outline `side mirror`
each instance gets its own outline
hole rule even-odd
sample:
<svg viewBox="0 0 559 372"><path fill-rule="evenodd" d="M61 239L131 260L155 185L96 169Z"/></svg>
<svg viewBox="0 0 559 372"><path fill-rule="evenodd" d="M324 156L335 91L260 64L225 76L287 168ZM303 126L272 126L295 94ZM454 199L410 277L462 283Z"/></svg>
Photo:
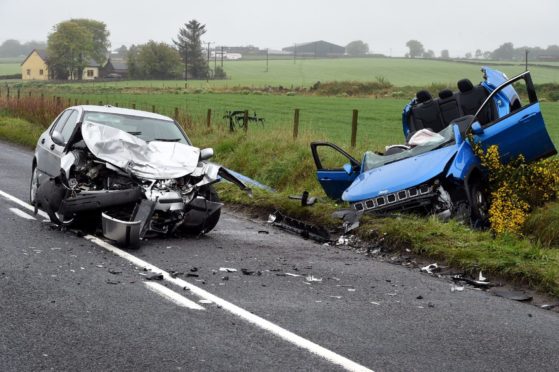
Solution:
<svg viewBox="0 0 559 372"><path fill-rule="evenodd" d="M343 168L345 172L349 175L350 175L354 172L353 171L352 167L350 163L347 163L343 165Z"/></svg>
<svg viewBox="0 0 559 372"><path fill-rule="evenodd" d="M206 160L214 156L214 152L213 148L205 148L200 151L200 160Z"/></svg>
<svg viewBox="0 0 559 372"><path fill-rule="evenodd" d="M484 131L479 122L476 122L472 124L471 128L474 135L479 135L484 133Z"/></svg>
<svg viewBox="0 0 559 372"><path fill-rule="evenodd" d="M65 143L64 138L61 133L55 130L51 135L52 140L56 145L61 146L65 146Z"/></svg>

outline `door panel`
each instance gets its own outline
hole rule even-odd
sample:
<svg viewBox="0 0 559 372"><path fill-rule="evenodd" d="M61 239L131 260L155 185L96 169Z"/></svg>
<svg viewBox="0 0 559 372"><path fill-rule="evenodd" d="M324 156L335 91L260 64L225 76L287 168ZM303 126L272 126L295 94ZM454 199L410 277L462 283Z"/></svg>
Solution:
<svg viewBox="0 0 559 372"><path fill-rule="evenodd" d="M327 196L334 199L341 199L342 194L353 182L360 172L360 163L345 151L333 144L325 142L315 142L311 144L311 149L317 170L317 178Z"/></svg>

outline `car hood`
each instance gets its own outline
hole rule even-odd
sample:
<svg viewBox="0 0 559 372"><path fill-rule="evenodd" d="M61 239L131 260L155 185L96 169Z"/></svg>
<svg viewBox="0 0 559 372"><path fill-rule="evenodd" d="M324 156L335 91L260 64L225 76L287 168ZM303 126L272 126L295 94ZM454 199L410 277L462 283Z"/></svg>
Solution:
<svg viewBox="0 0 559 372"><path fill-rule="evenodd" d="M149 179L169 179L181 177L192 173L197 167L200 154L199 148L176 142L153 141L147 142L133 135L119 129L97 123L86 121L80 126L83 139L88 148L94 156L138 177Z"/></svg>
<svg viewBox="0 0 559 372"><path fill-rule="evenodd" d="M379 195L396 192L405 189L416 186L428 181L443 172L458 150L458 146L452 145L419 155L394 162L362 173L355 180L342 194L342 200L349 202L353 202L373 198Z"/></svg>

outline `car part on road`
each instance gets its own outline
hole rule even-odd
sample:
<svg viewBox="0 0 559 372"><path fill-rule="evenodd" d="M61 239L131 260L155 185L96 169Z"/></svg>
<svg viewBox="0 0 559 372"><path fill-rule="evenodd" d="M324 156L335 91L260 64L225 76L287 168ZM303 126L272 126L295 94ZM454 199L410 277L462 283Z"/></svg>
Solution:
<svg viewBox="0 0 559 372"><path fill-rule="evenodd" d="M531 296L526 293L522 291L511 290L501 289L495 289L490 292L497 296L506 298L512 300L524 302L524 301L528 301L532 300L532 296Z"/></svg>
<svg viewBox="0 0 559 372"><path fill-rule="evenodd" d="M305 238L309 238L319 242L328 242L332 240L329 232L325 228L313 225L285 215L277 211L269 215L268 223L299 235Z"/></svg>

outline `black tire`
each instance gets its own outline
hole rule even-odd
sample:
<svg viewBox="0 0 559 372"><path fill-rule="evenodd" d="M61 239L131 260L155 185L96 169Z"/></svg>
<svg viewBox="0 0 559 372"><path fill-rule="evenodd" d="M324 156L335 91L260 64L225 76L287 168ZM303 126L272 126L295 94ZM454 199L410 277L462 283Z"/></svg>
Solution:
<svg viewBox="0 0 559 372"><path fill-rule="evenodd" d="M482 228L487 227L489 220L489 201L487 192L483 186L480 182L474 182L470 187L470 206L472 225L475 227Z"/></svg>
<svg viewBox="0 0 559 372"><path fill-rule="evenodd" d="M185 227L185 229L188 233L197 234L205 234L211 231L216 226L219 221L221 213L221 209L219 209L205 220L203 223L197 226L193 226ZM200 189L199 194L203 196L208 200L214 202L220 202L219 196L214 188L210 185Z"/></svg>

